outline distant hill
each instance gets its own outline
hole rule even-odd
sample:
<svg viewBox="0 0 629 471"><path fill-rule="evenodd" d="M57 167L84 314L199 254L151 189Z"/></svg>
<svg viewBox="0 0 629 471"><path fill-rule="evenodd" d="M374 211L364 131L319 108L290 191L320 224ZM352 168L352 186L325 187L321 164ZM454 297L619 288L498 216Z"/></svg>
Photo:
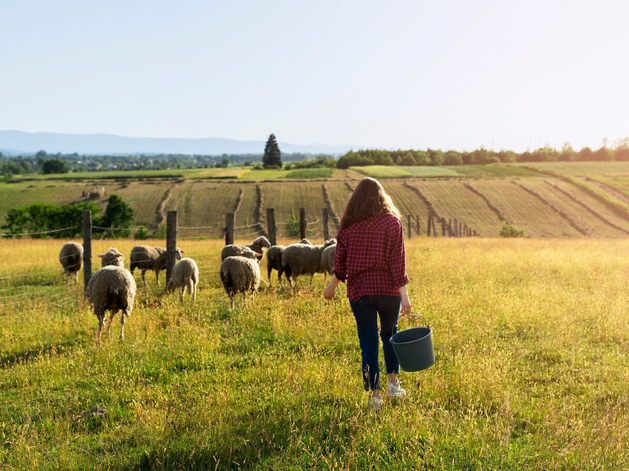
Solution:
<svg viewBox="0 0 629 471"><path fill-rule="evenodd" d="M91 155L100 154L120 155L137 154L191 154L210 155L233 154L263 154L266 139L262 141L244 141L220 138L204 138L196 139L174 138L140 138L103 134L78 135L41 132L37 133L30 133L19 131L6 130L0 132L0 151L7 155L33 153L43 150L49 153L75 153ZM323 153L336 155L344 153L357 146L343 145L329 145L321 144L301 145L279 142L280 151L290 153L308 153L312 154Z"/></svg>

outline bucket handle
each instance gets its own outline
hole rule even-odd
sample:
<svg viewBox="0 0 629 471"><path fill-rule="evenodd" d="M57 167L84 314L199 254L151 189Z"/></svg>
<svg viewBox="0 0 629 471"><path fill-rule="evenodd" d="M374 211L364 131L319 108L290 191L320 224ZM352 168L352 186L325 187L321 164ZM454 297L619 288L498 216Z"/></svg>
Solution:
<svg viewBox="0 0 629 471"><path fill-rule="evenodd" d="M419 312L413 312L406 315L410 318L415 318L420 317L426 325L427 328L431 328L430 327L427 321L423 315Z"/></svg>

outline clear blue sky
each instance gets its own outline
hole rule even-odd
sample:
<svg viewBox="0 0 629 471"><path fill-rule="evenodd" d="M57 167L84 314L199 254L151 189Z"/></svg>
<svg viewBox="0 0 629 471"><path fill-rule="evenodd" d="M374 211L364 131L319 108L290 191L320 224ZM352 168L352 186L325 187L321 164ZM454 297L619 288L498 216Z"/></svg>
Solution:
<svg viewBox="0 0 629 471"><path fill-rule="evenodd" d="M472 150L479 147L521 151L547 144L558 148L568 140L575 148L600 146L605 137L612 146L616 139L629 137L629 25L629 2L616 1L354 0L205 0L175 1L145 0L0 0L0 130L42 131L79 134L106 133L139 137L220 137L244 140L264 140L273 131L280 142L346 144L362 147Z"/></svg>

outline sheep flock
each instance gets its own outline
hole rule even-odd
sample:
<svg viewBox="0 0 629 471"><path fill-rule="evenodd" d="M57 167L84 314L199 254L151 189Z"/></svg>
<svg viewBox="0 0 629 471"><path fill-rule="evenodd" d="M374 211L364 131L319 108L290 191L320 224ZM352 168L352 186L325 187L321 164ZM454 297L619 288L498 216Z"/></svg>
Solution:
<svg viewBox="0 0 629 471"><path fill-rule="evenodd" d="M261 281L270 285L272 271L277 270L279 286L282 290L282 274L293 288L297 289L297 278L303 275L310 275L311 283L315 273L331 273L334 263L335 239L329 240L322 244L313 245L307 238L289 245L271 245L266 237L261 236L248 245L227 244L221 251L221 262L217 266L221 283L228 297L231 310L236 307L235 296L242 293L244 306L258 292ZM160 287L159 272L166 270L167 252L165 248L139 245L131 249L129 270L124 267L124 255L113 247L97 257L101 258L101 268L92 274L87 286L86 295L98 320L96 343L100 344L104 325L108 334L115 315L121 311L119 340L124 340L124 323L133 311L138 287L132 272L137 268L141 271L142 284L147 288L145 273L150 270L156 272L156 284ZM164 292L178 290L180 302L184 302L184 294L188 293L193 303L196 299L199 280L199 267L191 257L182 258L183 250L176 248L176 261ZM60 249L59 260L64 271L66 285L72 277L77 283L78 273L83 266L83 246L75 242L68 242ZM260 261L266 256L268 283L261 278Z"/></svg>

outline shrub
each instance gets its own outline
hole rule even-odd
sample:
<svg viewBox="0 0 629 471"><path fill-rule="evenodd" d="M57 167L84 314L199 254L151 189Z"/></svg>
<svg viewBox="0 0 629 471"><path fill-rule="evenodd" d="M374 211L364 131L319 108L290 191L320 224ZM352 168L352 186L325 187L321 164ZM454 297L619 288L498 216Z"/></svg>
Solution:
<svg viewBox="0 0 629 471"><path fill-rule="evenodd" d="M134 235L134 239L139 240L144 240L149 238L149 233L146 227L144 226L139 226Z"/></svg>
<svg viewBox="0 0 629 471"><path fill-rule="evenodd" d="M499 236L505 238L513 238L526 237L524 230L510 224L504 221L499 232Z"/></svg>

